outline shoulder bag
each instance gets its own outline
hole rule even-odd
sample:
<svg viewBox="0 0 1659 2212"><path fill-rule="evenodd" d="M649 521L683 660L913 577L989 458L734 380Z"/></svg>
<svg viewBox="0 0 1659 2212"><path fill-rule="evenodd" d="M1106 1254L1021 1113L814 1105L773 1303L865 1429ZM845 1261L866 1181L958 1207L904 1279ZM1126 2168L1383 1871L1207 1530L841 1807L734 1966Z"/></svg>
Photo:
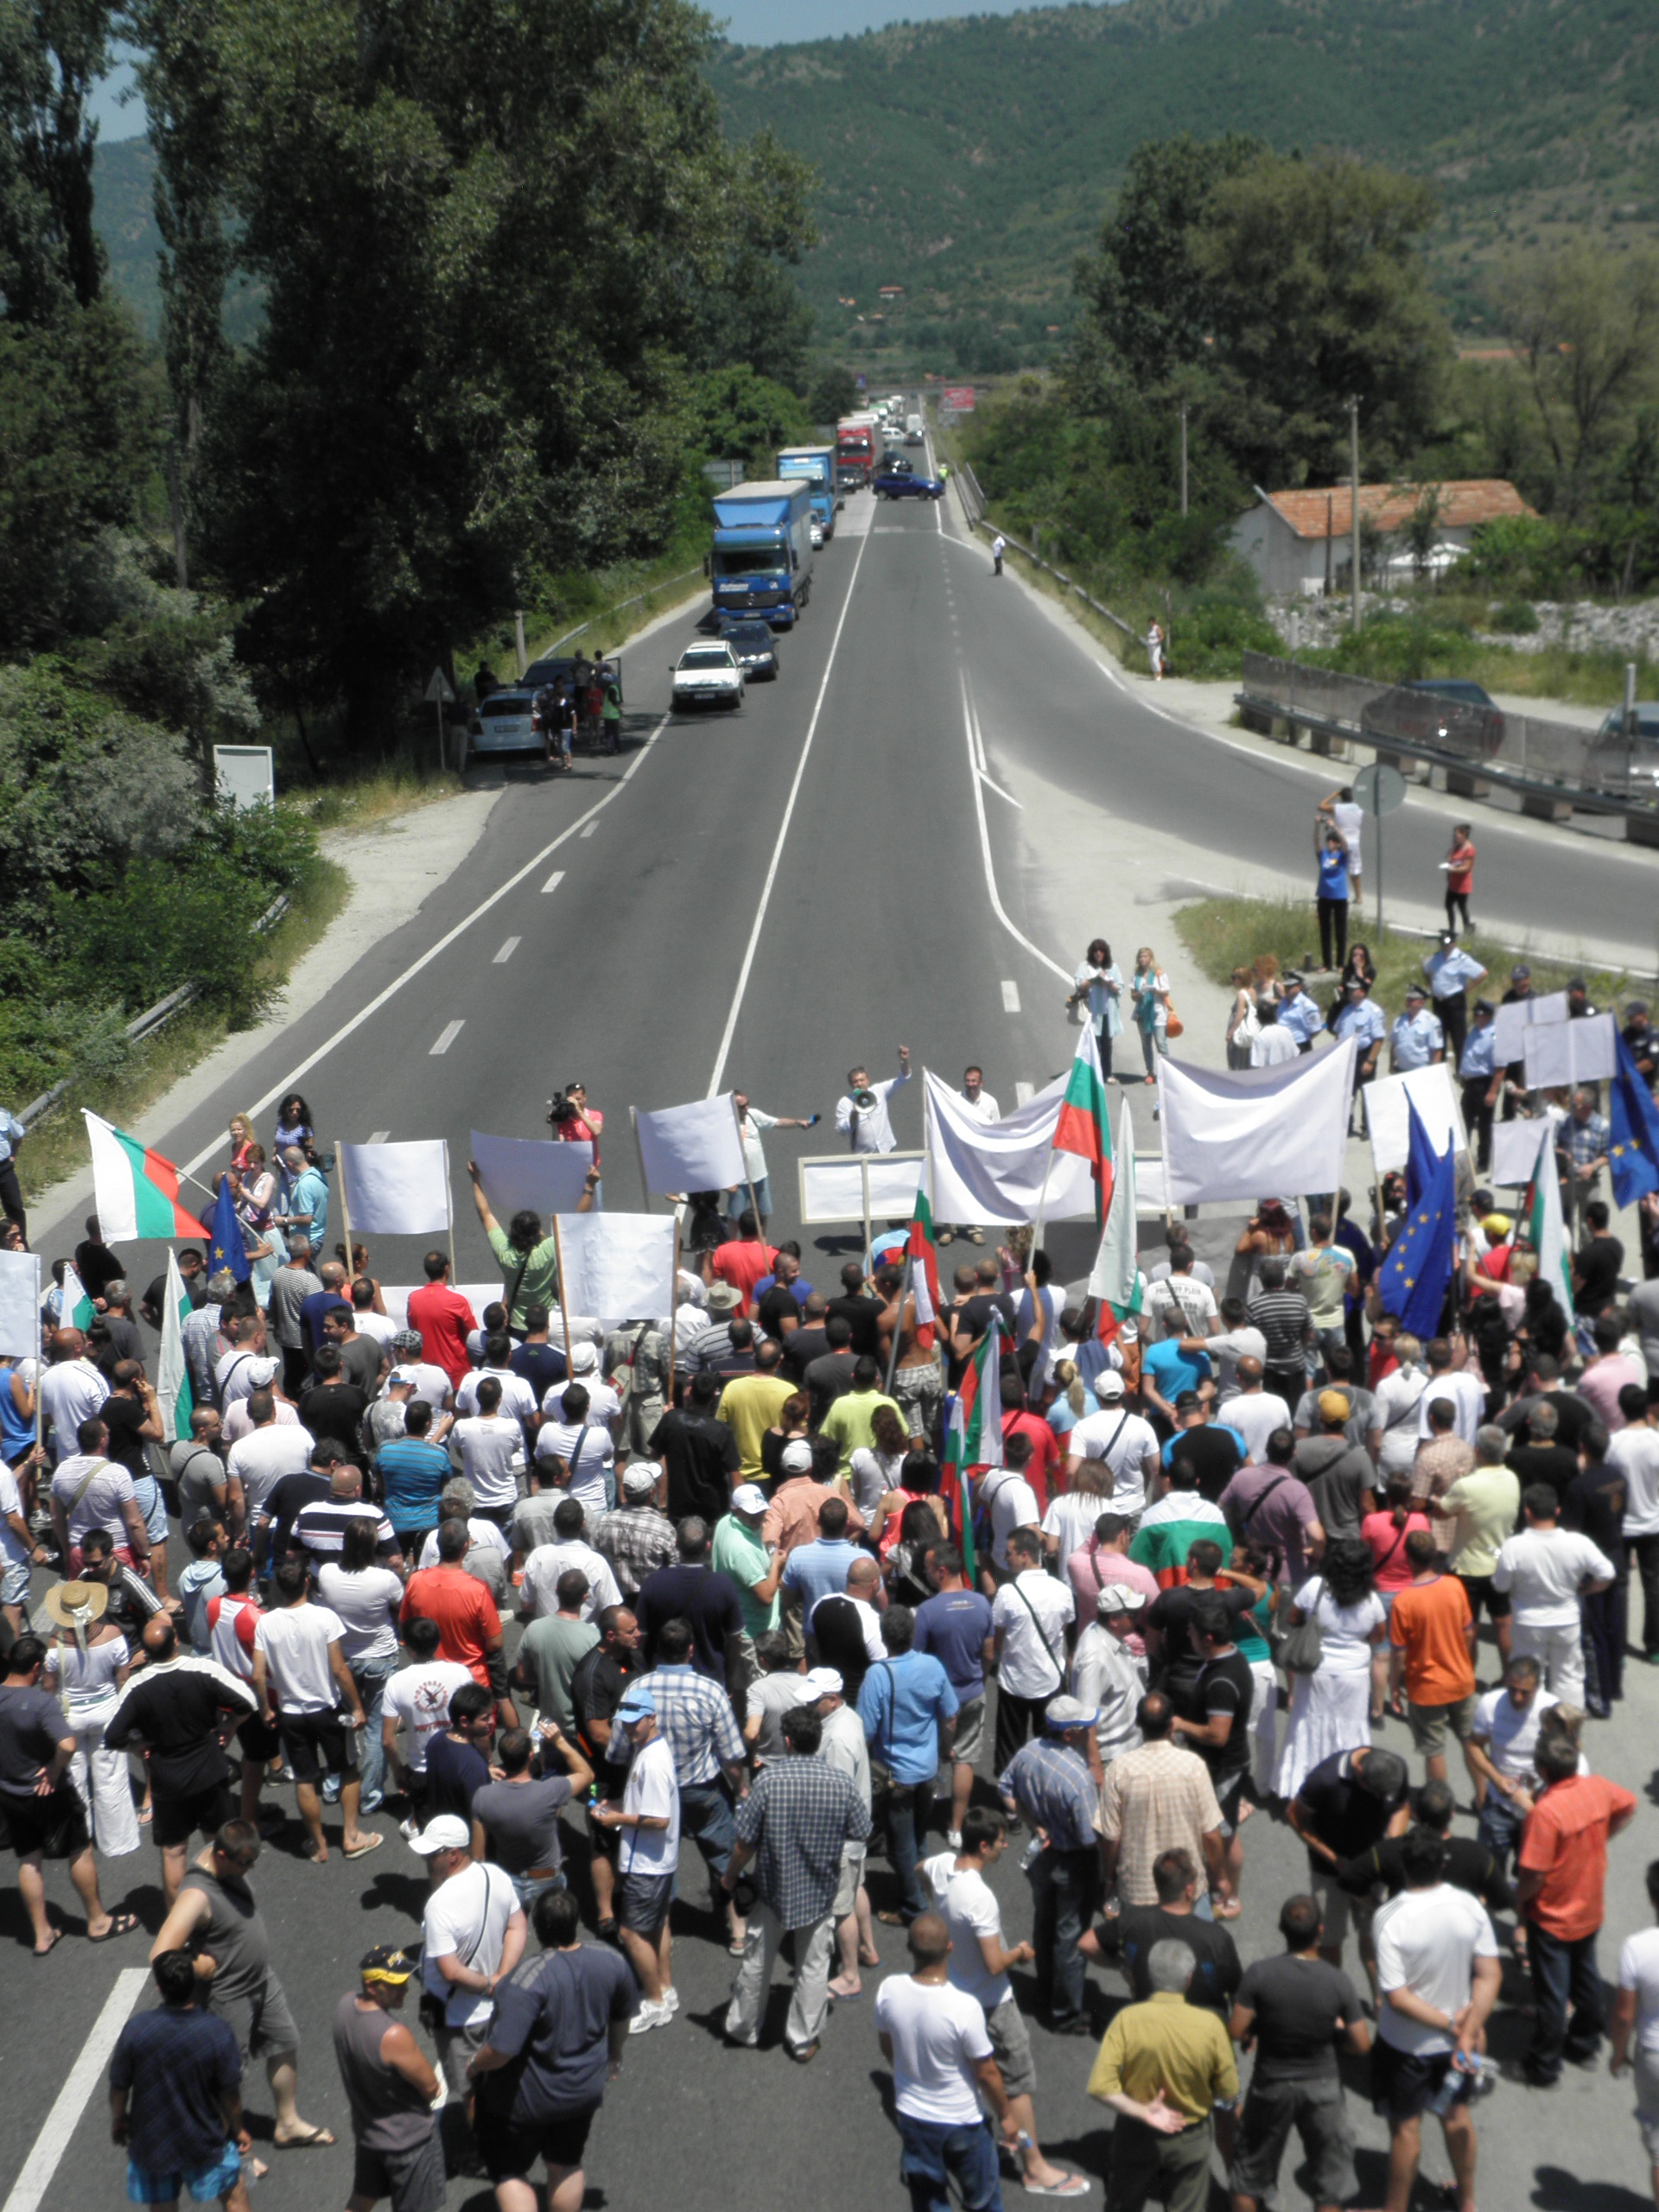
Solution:
<svg viewBox="0 0 1659 2212"><path fill-rule="evenodd" d="M1065 1686L1065 1669L1057 1658L1039 1617L1027 1595L1020 1586L1016 1576L1009 1585L1025 1605L1038 1635L1039 1642L1051 1664L1055 1666L1058 1680L1057 1688L1063 1689Z"/></svg>
<svg viewBox="0 0 1659 2212"><path fill-rule="evenodd" d="M1318 1670L1323 1660L1323 1634L1317 1611L1319 1599L1315 1598L1313 1610L1306 1620L1288 1630L1281 1647L1280 1660L1288 1675L1311 1675ZM1319 1592L1324 1594L1325 1586L1321 1579Z"/></svg>

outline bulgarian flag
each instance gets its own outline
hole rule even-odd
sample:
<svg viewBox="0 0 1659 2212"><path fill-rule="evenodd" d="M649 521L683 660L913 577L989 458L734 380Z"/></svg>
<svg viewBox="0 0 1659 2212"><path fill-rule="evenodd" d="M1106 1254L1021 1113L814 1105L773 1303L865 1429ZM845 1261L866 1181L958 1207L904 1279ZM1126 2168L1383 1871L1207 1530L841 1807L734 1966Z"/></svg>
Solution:
<svg viewBox="0 0 1659 2212"><path fill-rule="evenodd" d="M1102 1342L1110 1343L1128 1315L1141 1312L1143 1300L1143 1278L1138 1266L1136 1197L1134 1141L1128 1099L1122 1103L1117 1145L1107 1213L1087 1289L1097 1301L1096 1332Z"/></svg>
<svg viewBox="0 0 1659 2212"><path fill-rule="evenodd" d="M201 1221L178 1199L181 1173L175 1165L89 1111L85 1111L94 1174L96 1209L104 1241L115 1243L143 1238L200 1238Z"/></svg>
<svg viewBox="0 0 1659 2212"><path fill-rule="evenodd" d="M918 1187L909 1228L907 1255L911 1267L911 1289L914 1299L918 1344L924 1349L933 1348L940 1297L933 1219L925 1179Z"/></svg>
<svg viewBox="0 0 1659 2212"><path fill-rule="evenodd" d="M182 1325L191 1310L174 1250L168 1249L162 1315L161 1353L156 1377L156 1394L166 1432L173 1440L188 1440L194 1401L182 1339Z"/></svg>
<svg viewBox="0 0 1659 2212"><path fill-rule="evenodd" d="M72 1262L66 1260L63 1265L63 1275L60 1287L60 1326L84 1331L90 1326L96 1312L92 1300L86 1290Z"/></svg>
<svg viewBox="0 0 1659 2212"><path fill-rule="evenodd" d="M1570 1263L1554 1154L1554 1125L1546 1118L1542 1124L1539 1156L1526 1204L1526 1235L1537 1255L1539 1275L1548 1282L1570 1323L1574 1318Z"/></svg>
<svg viewBox="0 0 1659 2212"><path fill-rule="evenodd" d="M1111 1139L1107 1120L1105 1087L1093 1025L1085 1020L1081 1027L1071 1071L1060 1106L1053 1141L1054 1149L1076 1154L1090 1161L1095 1185L1096 1227L1103 1230L1112 1195L1114 1168Z"/></svg>
<svg viewBox="0 0 1659 2212"><path fill-rule="evenodd" d="M1003 1440L1000 1374L1003 1339L998 1318L995 1316L986 1336L972 1355L959 1389L950 1401L945 1452L940 1489L949 1513L958 1511L965 1573L971 1584L976 1571L973 1529L974 1506L971 1478L986 1468L1002 1465Z"/></svg>

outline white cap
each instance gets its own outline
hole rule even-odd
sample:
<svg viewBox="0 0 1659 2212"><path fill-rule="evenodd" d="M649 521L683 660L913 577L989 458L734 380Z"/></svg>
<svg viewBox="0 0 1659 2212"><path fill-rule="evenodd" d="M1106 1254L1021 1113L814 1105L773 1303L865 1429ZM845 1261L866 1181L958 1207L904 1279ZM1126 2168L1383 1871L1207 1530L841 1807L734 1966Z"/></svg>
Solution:
<svg viewBox="0 0 1659 2212"><path fill-rule="evenodd" d="M844 1686L842 1675L835 1668L821 1667L810 1670L802 1679L804 1694L799 1701L804 1703L813 1701L826 1695L843 1694Z"/></svg>
<svg viewBox="0 0 1659 2212"><path fill-rule="evenodd" d="M1096 1604L1097 1615L1103 1617L1117 1612L1134 1612L1141 1610L1147 1604L1145 1593L1135 1586L1122 1583L1111 1583L1102 1586L1097 1594Z"/></svg>
<svg viewBox="0 0 1659 2212"><path fill-rule="evenodd" d="M651 1461L630 1462L624 1471L622 1479L625 1492L635 1496L648 1495L654 1490L661 1472L660 1465Z"/></svg>
<svg viewBox="0 0 1659 2212"><path fill-rule="evenodd" d="M446 1849L471 1849L471 1834L467 1824L455 1815L440 1815L432 1819L417 1836L410 1840L410 1847L418 1855L429 1856Z"/></svg>
<svg viewBox="0 0 1659 2212"><path fill-rule="evenodd" d="M250 1362L248 1371L252 1386L257 1389L268 1388L277 1377L281 1363L276 1358L266 1357L256 1358Z"/></svg>
<svg viewBox="0 0 1659 2212"><path fill-rule="evenodd" d="M734 1511L746 1515L764 1513L767 1506L767 1500L764 1492L757 1484L743 1483L733 1491L732 1503Z"/></svg>
<svg viewBox="0 0 1659 2212"><path fill-rule="evenodd" d="M1125 1387L1122 1376L1116 1370L1102 1370L1096 1379L1093 1387L1096 1400L1120 1399L1124 1395Z"/></svg>
<svg viewBox="0 0 1659 2212"><path fill-rule="evenodd" d="M811 1471L814 1462L812 1446L806 1439L797 1439L785 1445L781 1457L781 1464L785 1473L795 1474Z"/></svg>
<svg viewBox="0 0 1659 2212"><path fill-rule="evenodd" d="M598 1367L598 1352L592 1344L584 1342L573 1344L569 1357L570 1372L575 1375L593 1373Z"/></svg>

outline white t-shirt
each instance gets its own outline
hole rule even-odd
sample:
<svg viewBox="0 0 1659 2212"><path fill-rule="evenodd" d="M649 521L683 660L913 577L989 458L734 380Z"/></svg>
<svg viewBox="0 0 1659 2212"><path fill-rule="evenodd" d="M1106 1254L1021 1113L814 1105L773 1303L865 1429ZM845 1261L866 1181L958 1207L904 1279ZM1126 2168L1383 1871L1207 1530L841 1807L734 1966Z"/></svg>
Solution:
<svg viewBox="0 0 1659 2212"><path fill-rule="evenodd" d="M79 1452L78 1431L80 1424L100 1411L109 1394L109 1385L101 1372L88 1360L79 1358L50 1364L41 1379L39 1391L41 1421L51 1427L55 1459L59 1464Z"/></svg>
<svg viewBox="0 0 1659 2212"><path fill-rule="evenodd" d="M1032 1567L1000 1588L993 1603L993 1629L1004 1631L998 1680L1001 1687L1017 1696L1031 1699L1057 1695L1064 1687L1066 1662L1064 1630L1075 1614L1075 1601L1070 1588L1040 1569Z"/></svg>
<svg viewBox="0 0 1659 2212"><path fill-rule="evenodd" d="M1335 825L1341 834L1347 849L1351 871L1357 874L1362 873L1362 830L1364 810L1355 802L1338 800L1332 805L1330 811Z"/></svg>
<svg viewBox="0 0 1659 2212"><path fill-rule="evenodd" d="M1419 1402L1417 1435L1421 1440L1433 1434L1427 1409L1437 1400L1450 1399L1458 1409L1453 1433L1472 1446L1485 1416L1486 1392L1483 1382L1467 1370L1451 1370L1427 1376L1426 1385ZM1391 1378L1384 1378L1383 1389Z"/></svg>
<svg viewBox="0 0 1659 2212"><path fill-rule="evenodd" d="M608 1495L606 1474L613 1466L614 1447L610 1432L605 1426L588 1421L584 1436L582 1424L569 1424L556 1417L546 1420L537 1439L536 1459L542 1464L557 1458L569 1467L568 1494L582 1504L589 1526L607 1510ZM571 1457L580 1444L579 1457L573 1465Z"/></svg>
<svg viewBox="0 0 1659 2212"><path fill-rule="evenodd" d="M1284 1400L1274 1392L1239 1392L1226 1401L1225 1424L1237 1432L1244 1444L1248 1464L1266 1465L1268 1441L1276 1430L1292 1428L1291 1410Z"/></svg>
<svg viewBox="0 0 1659 2212"><path fill-rule="evenodd" d="M354 1313L354 1329L357 1333L370 1338L384 1348L389 1348L394 1336L400 1332L400 1325L394 1317L358 1308Z"/></svg>
<svg viewBox="0 0 1659 2212"><path fill-rule="evenodd" d="M1008 1567L1007 1540L1015 1528L1039 1525L1040 1515L1035 1493L1024 1478L1007 1471L993 1468L980 1478L976 1502L984 1506L988 1500L992 1537L992 1554L997 1565L1006 1570Z"/></svg>
<svg viewBox="0 0 1659 2212"><path fill-rule="evenodd" d="M1429 2005L1451 2014L1459 2011L1471 1997L1474 1960L1499 1956L1496 1936L1486 1909L1470 1893L1444 1882L1430 1889L1405 1891L1379 1910L1373 1923L1378 1984L1384 1999L1392 1989L1408 1988ZM1384 2000L1378 2011L1378 2035L1395 2049L1414 2054L1445 2055L1455 2048L1453 2035L1411 2019Z"/></svg>
<svg viewBox="0 0 1659 2212"><path fill-rule="evenodd" d="M938 1901L938 1909L949 1929L952 1944L948 1966L950 1984L978 2001L987 2014L1012 1995L1012 1986L1007 1974L993 1974L986 1966L980 1938L1001 1939L1001 1927L997 1898L978 1871L956 1869L957 1853L949 1850L925 1859L921 1870Z"/></svg>
<svg viewBox="0 0 1659 2212"><path fill-rule="evenodd" d="M1373 1395L1371 1429L1382 1432L1377 1458L1381 1474L1408 1471L1413 1464L1423 1420L1422 1403L1428 1379L1425 1368L1415 1364L1409 1369L1398 1368L1382 1378Z"/></svg>
<svg viewBox="0 0 1659 2212"><path fill-rule="evenodd" d="M504 1560L511 1557L512 1547L506 1536L495 1522L469 1516L467 1525L473 1545L483 1545L497 1552ZM428 1532L423 1542L417 1564L422 1569L441 1564L437 1529Z"/></svg>
<svg viewBox="0 0 1659 2212"><path fill-rule="evenodd" d="M1622 1529L1625 1539L1659 1533L1659 1431L1640 1421L1613 1434L1606 1454L1607 1463L1618 1468L1626 1480L1626 1500Z"/></svg>
<svg viewBox="0 0 1659 2212"><path fill-rule="evenodd" d="M257 1428L234 1443L226 1458L226 1473L241 1480L249 1516L257 1512L276 1482L287 1475L307 1470L315 1440L296 1419Z"/></svg>
<svg viewBox="0 0 1659 2212"><path fill-rule="evenodd" d="M1101 1501L1099 1509L1133 1517L1144 1509L1146 1499L1144 1466L1149 1457L1155 1465L1159 1448L1157 1437L1150 1424L1136 1414L1125 1414L1122 1403L1109 1403L1076 1424L1066 1439L1068 1459L1072 1464L1084 1459L1104 1460L1114 1474L1114 1488L1109 1500Z"/></svg>
<svg viewBox="0 0 1659 2212"><path fill-rule="evenodd" d="M981 2118L974 2063L993 2055L982 2009L975 1999L948 1981L936 1986L919 1984L913 1976L893 1974L884 1980L876 1996L874 2019L878 2032L890 2037L893 2051L897 2109L917 2120L947 2126L977 2126Z"/></svg>
<svg viewBox="0 0 1659 2212"><path fill-rule="evenodd" d="M741 1118L739 1126L743 1147L747 1179L757 1185L768 1179L767 1163L760 1132L778 1126L778 1117L756 1108L751 1103Z"/></svg>
<svg viewBox="0 0 1659 2212"><path fill-rule="evenodd" d="M1260 1030L1250 1044L1249 1064L1254 1070L1285 1064L1299 1056L1300 1046L1294 1032L1281 1025L1276 1020Z"/></svg>
<svg viewBox="0 0 1659 2212"><path fill-rule="evenodd" d="M256 1649L265 1653L268 1671L281 1713L291 1714L334 1712L339 1704L339 1690L329 1663L329 1645L344 1640L345 1624L339 1616L326 1606L308 1602L261 1614L255 1630Z"/></svg>
<svg viewBox="0 0 1659 2212"><path fill-rule="evenodd" d="M1651 2056L1659 2056L1659 1927L1650 1927L1628 1937L1620 1950L1617 1986L1623 1991L1634 1991L1637 1995L1637 2041L1639 2050Z"/></svg>
<svg viewBox="0 0 1659 2212"><path fill-rule="evenodd" d="M131 1473L118 1462L78 1452L62 1461L52 1482L52 1497L67 1513L71 1543L78 1547L91 1528L105 1528L118 1545L129 1544L130 1532L122 1508L137 1498ZM90 1471L92 1476L78 1503L73 1502Z"/></svg>
<svg viewBox="0 0 1659 2212"><path fill-rule="evenodd" d="M250 1396L255 1387L253 1367L269 1356L264 1351L245 1344L233 1347L219 1359L214 1372L215 1395L221 1412L238 1400Z"/></svg>
<svg viewBox="0 0 1659 2212"><path fill-rule="evenodd" d="M1266 1341L1263 1332L1249 1324L1210 1337L1206 1342L1206 1354L1216 1366L1217 1396L1229 1402L1238 1391L1236 1371L1239 1361L1247 1357L1265 1362Z"/></svg>
<svg viewBox="0 0 1659 2212"><path fill-rule="evenodd" d="M396 1659L398 1645L397 1623L404 1588L400 1578L390 1569L378 1566L351 1573L332 1560L321 1567L317 1580L322 1602L343 1624L342 1649L348 1664Z"/></svg>
<svg viewBox="0 0 1659 2212"><path fill-rule="evenodd" d="M391 1714L407 1733L408 1745L405 1764L413 1773L425 1773L428 1743L449 1725L449 1701L455 1690L474 1681L470 1669L460 1662L435 1661L404 1669L391 1678L383 1694L383 1714Z"/></svg>
<svg viewBox="0 0 1659 2212"><path fill-rule="evenodd" d="M1535 1787L1539 1781L1535 1764L1535 1751L1542 1715L1560 1700L1540 1686L1529 1707L1517 1709L1503 1687L1482 1694L1477 1705L1472 1733L1486 1740L1487 1757L1500 1774Z"/></svg>
<svg viewBox="0 0 1659 2212"><path fill-rule="evenodd" d="M855 1502L867 1523L870 1522L881 1497L899 1486L899 1478L906 1451L885 1455L874 1448L861 1446L853 1452L850 1460L850 1478Z"/></svg>
<svg viewBox="0 0 1659 2212"><path fill-rule="evenodd" d="M254 1433L255 1425L249 1411L249 1399L237 1399L226 1411L221 1421L221 1438L227 1447ZM291 1426L298 1423L297 1408L288 1400L273 1396L273 1418L277 1426Z"/></svg>
<svg viewBox="0 0 1659 2212"><path fill-rule="evenodd" d="M1058 1537L1058 1559L1062 1565L1092 1535L1096 1521L1109 1507L1105 1499L1084 1492L1063 1491L1052 1496L1040 1524L1043 1535Z"/></svg>
<svg viewBox="0 0 1659 2212"><path fill-rule="evenodd" d="M22 1505L19 1489L11 1468L0 1462L0 1558L9 1566L21 1565L29 1560L32 1548L17 1536L7 1516L14 1514L22 1517Z"/></svg>
<svg viewBox="0 0 1659 2212"><path fill-rule="evenodd" d="M1511 1596L1515 1623L1535 1628L1576 1627L1580 1621L1580 1586L1586 1579L1611 1579L1614 1566L1590 1539L1578 1533L1557 1529L1549 1533L1529 1529L1507 1539L1499 1549L1492 1577L1495 1588Z"/></svg>
<svg viewBox="0 0 1659 2212"><path fill-rule="evenodd" d="M491 1417L478 1415L456 1422L451 1433L461 1450L463 1471L473 1486L477 1505L494 1509L514 1506L518 1497L517 1477L524 1466L524 1432L517 1420L498 1415Z"/></svg>
<svg viewBox="0 0 1659 2212"><path fill-rule="evenodd" d="M624 1794L623 1811L652 1818L668 1816L668 1827L658 1830L625 1827L620 1830L621 1872L659 1876L673 1874L677 1864L680 1838L679 1793L672 1755L667 1741L659 1734L632 1756Z"/></svg>
<svg viewBox="0 0 1659 2212"><path fill-rule="evenodd" d="M436 1961L444 1956L459 1956L465 1965L480 1973L493 1974L500 1965L507 1926L518 1907L513 1882L499 1867L474 1861L429 1894L423 1915L423 1979L425 1988L446 2003L446 2022L452 2029L478 2024L488 2019L495 2002L490 1991L451 1986L438 1972Z"/></svg>
<svg viewBox="0 0 1659 2212"><path fill-rule="evenodd" d="M474 1417L479 1413L478 1387L486 1377L493 1377L501 1385L501 1396L496 1413L524 1421L533 1421L538 1410L534 1389L524 1378L510 1370L487 1367L471 1371L455 1389L455 1410L458 1419Z"/></svg>
<svg viewBox="0 0 1659 2212"><path fill-rule="evenodd" d="M1149 1340L1185 1336L1205 1336L1209 1322L1217 1318L1218 1309L1213 1291L1188 1271L1176 1276L1173 1273L1149 1284L1146 1295L1143 1326L1150 1323Z"/></svg>
<svg viewBox="0 0 1659 2212"><path fill-rule="evenodd" d="M589 1403L587 1419L589 1425L603 1428L617 1417L621 1412L621 1399L613 1387L591 1372L573 1378L588 1391ZM550 1386L541 1402L544 1421L556 1425L564 1420L561 1401L568 1383L559 1382Z"/></svg>
<svg viewBox="0 0 1659 2212"><path fill-rule="evenodd" d="M576 1568L587 1576L589 1587L580 1612L582 1619L590 1621L600 1609L624 1603L612 1566L604 1555L580 1539L569 1539L535 1547L525 1561L521 1585L521 1602L529 1618L548 1617L557 1611L556 1584L564 1573Z"/></svg>

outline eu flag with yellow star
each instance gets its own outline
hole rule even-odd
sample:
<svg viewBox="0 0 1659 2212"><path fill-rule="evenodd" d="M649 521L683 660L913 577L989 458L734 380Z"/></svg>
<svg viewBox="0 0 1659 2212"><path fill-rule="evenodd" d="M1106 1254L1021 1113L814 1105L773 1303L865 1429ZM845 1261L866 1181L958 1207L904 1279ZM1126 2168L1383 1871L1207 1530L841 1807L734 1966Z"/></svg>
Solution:
<svg viewBox="0 0 1659 2212"><path fill-rule="evenodd" d="M1397 1318L1403 1330L1425 1339L1437 1336L1455 1263L1456 1154L1449 1140L1445 1155L1437 1154L1416 1109L1408 1098L1409 1128L1408 1191L1414 1194L1377 1276L1382 1306Z"/></svg>
<svg viewBox="0 0 1659 2212"><path fill-rule="evenodd" d="M1622 1034L1616 1037L1618 1067L1611 1086L1609 1162L1612 1188L1618 1206L1627 1207L1659 1186L1659 1109Z"/></svg>
<svg viewBox="0 0 1659 2212"><path fill-rule="evenodd" d="M227 1270L238 1283L248 1281L251 1272L240 1224L237 1214L228 1175L219 1181L217 1198L211 1219L209 1274Z"/></svg>

